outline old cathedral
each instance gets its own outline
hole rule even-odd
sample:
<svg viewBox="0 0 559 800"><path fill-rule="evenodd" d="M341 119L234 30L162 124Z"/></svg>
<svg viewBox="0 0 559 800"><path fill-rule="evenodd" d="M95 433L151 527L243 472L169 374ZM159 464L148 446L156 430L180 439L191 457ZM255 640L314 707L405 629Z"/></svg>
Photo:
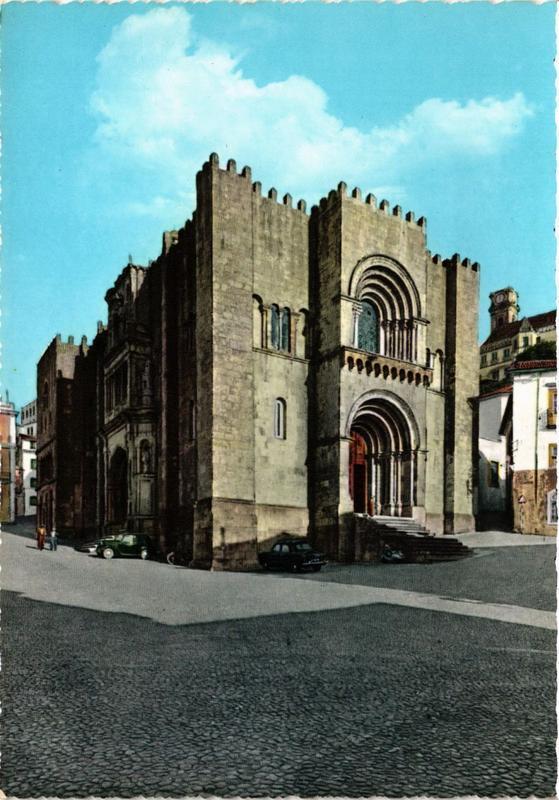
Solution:
<svg viewBox="0 0 559 800"><path fill-rule="evenodd" d="M426 250L426 220L353 189L342 183L308 213L304 201L293 204L290 194L278 200L275 188L264 194L247 166L239 173L232 159L222 168L213 153L197 175L197 207L182 229L164 233L162 254L147 267L128 263L107 293L108 325L100 324L92 344L54 337L38 364L38 521L83 535L123 529L153 533L163 550L182 544L196 567L235 569L255 565L258 551L285 534L306 536L331 558L349 561L363 557L367 528L357 520L413 519L435 535L473 530L473 448L475 440L474 398L478 392L478 311L479 265L456 255L446 260Z"/></svg>

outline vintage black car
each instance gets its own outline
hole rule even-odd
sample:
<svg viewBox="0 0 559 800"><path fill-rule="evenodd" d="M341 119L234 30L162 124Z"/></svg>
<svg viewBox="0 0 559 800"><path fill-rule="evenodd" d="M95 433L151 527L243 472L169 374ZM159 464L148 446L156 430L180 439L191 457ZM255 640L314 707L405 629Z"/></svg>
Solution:
<svg viewBox="0 0 559 800"><path fill-rule="evenodd" d="M106 559L110 559L116 556L131 557L140 558L144 560L156 555L157 549L155 543L148 535L139 533L122 533L115 536L111 536L103 538L98 541L96 549L97 555Z"/></svg>
<svg viewBox="0 0 559 800"><path fill-rule="evenodd" d="M308 542L300 539L285 539L273 545L270 551L258 553L259 564L265 569L281 569L295 572L304 571L311 571L318 572L327 563L323 554L316 552Z"/></svg>
<svg viewBox="0 0 559 800"><path fill-rule="evenodd" d="M82 552L92 554L96 554L99 540L92 540L94 541L83 542L78 544L74 546L74 550L78 552Z"/></svg>

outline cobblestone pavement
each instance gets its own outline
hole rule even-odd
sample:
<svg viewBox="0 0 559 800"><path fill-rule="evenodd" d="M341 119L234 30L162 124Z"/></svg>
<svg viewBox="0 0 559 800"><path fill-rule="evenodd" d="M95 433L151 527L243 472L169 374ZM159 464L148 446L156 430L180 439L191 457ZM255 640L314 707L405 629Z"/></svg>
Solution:
<svg viewBox="0 0 559 800"><path fill-rule="evenodd" d="M211 794L220 796L417 795L551 796L555 790L555 633L549 630L427 610L380 604L197 624L169 626L135 615L96 611L26 598L13 591L4 591L2 788L8 795L22 797L134 796ZM327 581L367 581L410 589L411 573L450 596L475 596L475 578L468 571L480 565L478 593L485 594L490 575L494 574L487 602L508 602L502 588L524 574L531 587L531 607L550 609L546 594L553 583L553 551L546 547L520 547L454 564L431 565L420 574L403 565L353 568L332 566L320 575ZM144 592L150 594L170 572L188 579L190 572L146 563ZM96 592L108 590L104 575L118 562L98 562ZM278 574L261 578L272 593L283 579ZM464 595L457 567L462 564L470 595ZM89 557L72 555L73 570ZM124 570L119 591L129 591ZM544 600L537 604L537 574ZM314 581L317 576L302 576L300 582Z"/></svg>

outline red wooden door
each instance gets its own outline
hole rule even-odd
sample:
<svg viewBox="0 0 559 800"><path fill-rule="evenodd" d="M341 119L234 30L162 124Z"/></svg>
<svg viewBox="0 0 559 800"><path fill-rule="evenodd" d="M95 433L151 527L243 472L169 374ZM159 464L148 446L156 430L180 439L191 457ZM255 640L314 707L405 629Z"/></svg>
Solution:
<svg viewBox="0 0 559 800"><path fill-rule="evenodd" d="M355 513L367 513L368 487L368 470L367 447L365 439L359 433L351 432L352 441L350 447L349 480L349 491L354 503L354 509Z"/></svg>

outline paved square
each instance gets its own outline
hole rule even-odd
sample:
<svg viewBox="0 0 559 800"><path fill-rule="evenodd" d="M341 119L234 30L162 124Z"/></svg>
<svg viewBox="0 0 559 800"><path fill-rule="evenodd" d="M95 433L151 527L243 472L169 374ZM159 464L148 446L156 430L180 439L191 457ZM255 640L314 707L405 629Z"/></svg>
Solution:
<svg viewBox="0 0 559 800"><path fill-rule="evenodd" d="M551 796L555 785L555 543L533 546L497 546L497 539L466 561L431 565L330 566L319 575L225 574L192 571L150 562L96 559L61 546L57 553L36 551L32 538L3 531L4 689L3 790L12 796L108 796L213 794L221 796L404 795Z"/></svg>

